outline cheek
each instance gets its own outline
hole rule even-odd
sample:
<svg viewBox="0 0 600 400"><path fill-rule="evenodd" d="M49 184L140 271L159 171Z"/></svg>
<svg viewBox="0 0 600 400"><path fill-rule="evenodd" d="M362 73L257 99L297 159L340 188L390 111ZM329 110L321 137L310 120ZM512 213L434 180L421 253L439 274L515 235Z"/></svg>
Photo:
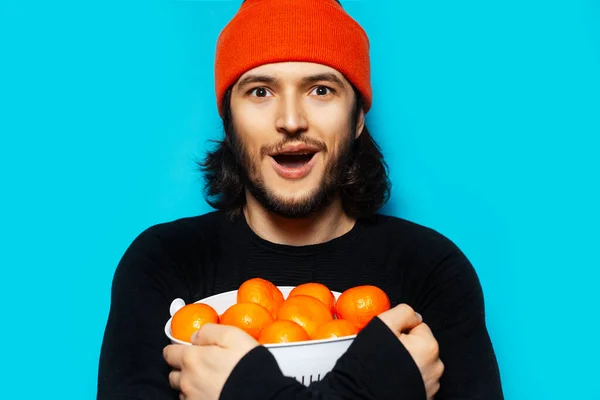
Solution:
<svg viewBox="0 0 600 400"><path fill-rule="evenodd" d="M351 126L343 126L341 130L339 126L338 126L334 137L330 139L331 145L328 144L329 152L331 156L337 157L344 149L347 145L348 141L351 140L349 131Z"/></svg>
<svg viewBox="0 0 600 400"><path fill-rule="evenodd" d="M349 111L344 107L340 107L335 109L324 110L311 110L314 118L312 118L311 123L315 131L318 132L318 138L326 144L328 149L329 155L338 153L347 141L351 127L351 121L349 118Z"/></svg>
<svg viewBox="0 0 600 400"><path fill-rule="evenodd" d="M246 152L254 163L260 156L260 150L263 145L267 143L265 138L260 135L260 132L264 132L264 127L261 131L260 127L254 126L257 124L234 124L237 139L243 144Z"/></svg>

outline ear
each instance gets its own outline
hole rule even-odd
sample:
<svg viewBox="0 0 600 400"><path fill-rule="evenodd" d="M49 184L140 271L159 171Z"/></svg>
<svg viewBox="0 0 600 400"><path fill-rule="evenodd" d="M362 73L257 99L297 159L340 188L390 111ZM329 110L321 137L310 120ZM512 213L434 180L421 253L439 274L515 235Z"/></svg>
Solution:
<svg viewBox="0 0 600 400"><path fill-rule="evenodd" d="M365 116L364 109L361 108L361 109L357 118L357 122L355 135L355 139L359 139L357 138L362 134L365 124Z"/></svg>

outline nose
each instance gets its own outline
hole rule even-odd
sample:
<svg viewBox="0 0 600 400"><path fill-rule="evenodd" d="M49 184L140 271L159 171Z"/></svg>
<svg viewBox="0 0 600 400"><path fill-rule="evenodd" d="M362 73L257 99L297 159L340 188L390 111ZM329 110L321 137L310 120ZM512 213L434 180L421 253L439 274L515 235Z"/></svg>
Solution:
<svg viewBox="0 0 600 400"><path fill-rule="evenodd" d="M290 96L281 101L276 120L276 128L278 132L292 136L297 136L304 132L308 129L308 123L303 106L299 100Z"/></svg>

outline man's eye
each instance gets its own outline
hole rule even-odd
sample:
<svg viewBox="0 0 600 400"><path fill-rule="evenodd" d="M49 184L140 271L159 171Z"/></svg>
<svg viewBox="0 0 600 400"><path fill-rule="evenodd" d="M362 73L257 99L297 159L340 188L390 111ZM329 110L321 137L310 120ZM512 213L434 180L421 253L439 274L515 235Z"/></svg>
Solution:
<svg viewBox="0 0 600 400"><path fill-rule="evenodd" d="M325 96L329 94L334 92L334 90L326 86L319 86L315 88L312 93L316 91L316 94L319 96Z"/></svg>
<svg viewBox="0 0 600 400"><path fill-rule="evenodd" d="M268 94L270 94L268 90L266 88L262 87L258 87L249 91L249 95L250 93L252 95L255 91L256 93L256 97L267 97Z"/></svg>

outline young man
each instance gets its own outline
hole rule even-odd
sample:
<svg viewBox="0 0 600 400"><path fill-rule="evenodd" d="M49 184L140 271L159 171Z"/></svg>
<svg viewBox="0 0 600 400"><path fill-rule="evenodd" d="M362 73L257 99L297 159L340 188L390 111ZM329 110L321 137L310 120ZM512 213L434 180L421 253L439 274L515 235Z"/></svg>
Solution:
<svg viewBox="0 0 600 400"><path fill-rule="evenodd" d="M475 271L461 251L453 243L435 231L398 218L376 214L389 196L389 183L383 157L365 125L365 116L371 105L369 42L364 31L335 0L247 0L218 38L215 73L218 109L224 124L225 138L203 162L208 200L219 211L153 226L137 237L125 253L115 272L110 311L100 358L98 399L425 399L503 399L499 371L485 323L483 293ZM307 387L282 374L268 350L238 328L208 324L195 334L192 346L171 345L163 332L171 301L179 297L190 303L212 294L236 289L244 280L259 276L282 286L320 281L336 292L367 283L381 287L390 297L393 308L370 321L329 375Z"/></svg>

